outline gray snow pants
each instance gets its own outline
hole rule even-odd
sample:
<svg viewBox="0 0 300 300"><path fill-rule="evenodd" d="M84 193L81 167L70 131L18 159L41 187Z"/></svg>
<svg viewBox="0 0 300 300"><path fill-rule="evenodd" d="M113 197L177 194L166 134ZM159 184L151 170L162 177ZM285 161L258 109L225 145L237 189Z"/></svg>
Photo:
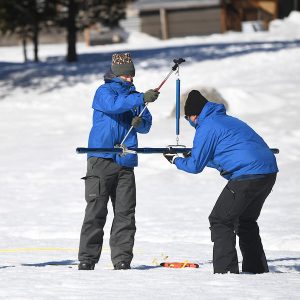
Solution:
<svg viewBox="0 0 300 300"><path fill-rule="evenodd" d="M92 157L87 161L87 173L85 179L85 196L87 204L81 232L78 259L81 261L95 263L99 261L102 248L104 231L103 230L108 212L107 207L110 197L113 207L114 217L111 229L110 236L111 260L114 265L122 261L130 263L133 257L134 236L136 231L135 220L136 193L135 178L133 168L122 167L117 164L111 159L107 159Z"/></svg>
<svg viewBox="0 0 300 300"><path fill-rule="evenodd" d="M220 195L209 217L211 233L211 239L214 243L213 254L213 259L214 273L239 273L237 252L235 247L236 243L236 235L239 235L239 245L243 257L242 272L259 273L264 273L269 271L264 251L259 232L259 228L257 221L266 198L268 197L276 180L276 174L269 174L262 178L239 181L229 181Z"/></svg>

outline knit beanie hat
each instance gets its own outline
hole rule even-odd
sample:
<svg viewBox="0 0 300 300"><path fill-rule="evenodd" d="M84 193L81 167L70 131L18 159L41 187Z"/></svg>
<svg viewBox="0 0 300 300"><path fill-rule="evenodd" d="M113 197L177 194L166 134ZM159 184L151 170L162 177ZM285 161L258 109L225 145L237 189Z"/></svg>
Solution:
<svg viewBox="0 0 300 300"><path fill-rule="evenodd" d="M201 112L206 103L208 102L206 98L197 90L192 90L188 95L187 99L185 103L184 109L185 113L186 116L199 115Z"/></svg>
<svg viewBox="0 0 300 300"><path fill-rule="evenodd" d="M129 75L133 77L135 76L135 70L133 62L131 58L130 53L118 53L112 55L112 62L111 69L113 73L117 76L125 75Z"/></svg>

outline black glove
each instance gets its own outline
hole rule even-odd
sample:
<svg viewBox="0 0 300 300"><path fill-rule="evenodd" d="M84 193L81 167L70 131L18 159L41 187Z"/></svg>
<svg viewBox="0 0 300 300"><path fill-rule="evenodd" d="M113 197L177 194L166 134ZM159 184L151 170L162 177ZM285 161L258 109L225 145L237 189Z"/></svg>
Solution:
<svg viewBox="0 0 300 300"><path fill-rule="evenodd" d="M161 92L156 91L152 89L149 90L144 93L144 101L145 103L154 102L158 97L160 93Z"/></svg>
<svg viewBox="0 0 300 300"><path fill-rule="evenodd" d="M191 151L187 151L189 152L183 152L184 159L185 158L191 157Z"/></svg>
<svg viewBox="0 0 300 300"><path fill-rule="evenodd" d="M175 153L166 152L168 153L163 153L164 157L172 164L174 164L175 159L179 156Z"/></svg>
<svg viewBox="0 0 300 300"><path fill-rule="evenodd" d="M142 122L142 118L138 116L136 116L132 119L131 123L131 127L132 126L135 128L139 127L139 126Z"/></svg>

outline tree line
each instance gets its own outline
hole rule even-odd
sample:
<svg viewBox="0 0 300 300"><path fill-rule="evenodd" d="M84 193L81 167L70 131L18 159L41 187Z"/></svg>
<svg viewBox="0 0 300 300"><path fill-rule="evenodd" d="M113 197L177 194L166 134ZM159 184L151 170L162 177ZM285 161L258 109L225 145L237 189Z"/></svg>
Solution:
<svg viewBox="0 0 300 300"><path fill-rule="evenodd" d="M77 36L77 32L96 23L100 23L111 28L118 26L120 20L125 18L125 12L127 0L0 0L0 30L2 34L14 34L18 36L22 42L24 58L25 63L27 60L27 45L28 41L33 42L34 59L35 63L39 61L38 51L39 39L39 35L42 29L49 27L60 27L65 28L66 32L67 51L66 58L67 62L73 62L77 61L76 44Z"/></svg>

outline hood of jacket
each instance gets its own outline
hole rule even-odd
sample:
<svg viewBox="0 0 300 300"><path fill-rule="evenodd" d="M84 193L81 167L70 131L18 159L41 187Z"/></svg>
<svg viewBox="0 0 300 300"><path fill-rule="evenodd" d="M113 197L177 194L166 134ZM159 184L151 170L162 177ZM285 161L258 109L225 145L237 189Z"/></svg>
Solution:
<svg viewBox="0 0 300 300"><path fill-rule="evenodd" d="M118 83L122 85L123 86L129 87L134 86L133 83L125 81L119 77L114 74L111 70L112 69L110 69L106 71L103 77L105 83Z"/></svg>
<svg viewBox="0 0 300 300"><path fill-rule="evenodd" d="M123 80L119 77L118 77L113 74L110 76L111 74L109 73L105 73L107 74L105 78L105 84L108 84L110 87L112 89L119 94L121 93L122 94L126 93L135 92L135 88L134 84Z"/></svg>
<svg viewBox="0 0 300 300"><path fill-rule="evenodd" d="M104 73L103 77L105 82L110 81L114 78L116 78L116 75L111 71L113 70L109 69Z"/></svg>
<svg viewBox="0 0 300 300"><path fill-rule="evenodd" d="M206 103L203 109L200 114L196 120L196 123L199 124L204 120L208 118L213 118L211 117L222 115L226 115L226 109L224 105L222 104L218 104L210 101Z"/></svg>

